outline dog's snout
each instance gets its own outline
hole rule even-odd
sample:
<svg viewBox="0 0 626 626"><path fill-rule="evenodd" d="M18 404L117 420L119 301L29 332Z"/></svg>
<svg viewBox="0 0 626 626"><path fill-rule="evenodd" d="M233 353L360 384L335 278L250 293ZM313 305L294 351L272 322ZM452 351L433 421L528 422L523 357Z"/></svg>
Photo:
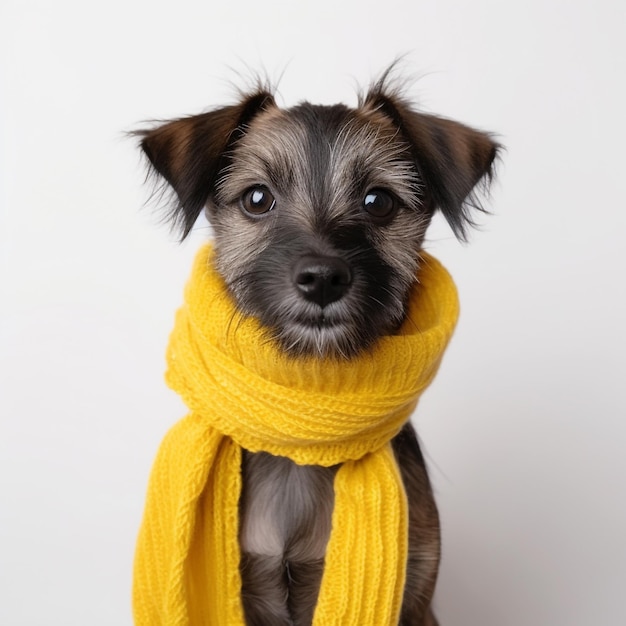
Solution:
<svg viewBox="0 0 626 626"><path fill-rule="evenodd" d="M348 289L352 281L352 276L349 266L341 259L337 257L315 256L304 256L299 260L294 269L293 276L294 283L301 294L308 300L316 303L323 307L342 298Z"/></svg>

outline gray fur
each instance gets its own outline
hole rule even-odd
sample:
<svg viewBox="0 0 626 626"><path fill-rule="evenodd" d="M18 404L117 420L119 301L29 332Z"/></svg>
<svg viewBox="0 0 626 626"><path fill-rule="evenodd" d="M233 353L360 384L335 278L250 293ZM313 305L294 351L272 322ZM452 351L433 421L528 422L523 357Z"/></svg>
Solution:
<svg viewBox="0 0 626 626"><path fill-rule="evenodd" d="M242 468L244 485L240 503L240 543L242 551L243 599L249 624L310 624L318 593L323 567L323 560L331 528L331 517L334 500L333 481L336 468L297 465L288 459L263 453L245 453Z"/></svg>

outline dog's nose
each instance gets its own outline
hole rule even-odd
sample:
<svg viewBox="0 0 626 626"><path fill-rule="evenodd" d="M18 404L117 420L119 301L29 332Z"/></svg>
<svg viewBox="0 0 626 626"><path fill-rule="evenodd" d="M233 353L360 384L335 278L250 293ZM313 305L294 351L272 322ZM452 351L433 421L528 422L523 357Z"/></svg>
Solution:
<svg viewBox="0 0 626 626"><path fill-rule="evenodd" d="M336 257L316 256L304 256L299 260L294 269L293 276L294 283L301 294L308 300L316 303L323 307L342 298L348 289L352 281L352 276L349 266L341 259Z"/></svg>

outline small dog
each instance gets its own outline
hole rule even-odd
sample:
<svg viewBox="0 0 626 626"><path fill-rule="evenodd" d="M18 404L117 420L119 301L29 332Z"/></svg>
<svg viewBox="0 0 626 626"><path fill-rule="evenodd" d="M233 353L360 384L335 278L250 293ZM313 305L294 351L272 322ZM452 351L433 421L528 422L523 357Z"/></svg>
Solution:
<svg viewBox="0 0 626 626"><path fill-rule="evenodd" d="M404 319L406 302L418 269L422 242L434 211L441 210L457 237L464 239L473 208L482 209L473 192L479 183L490 183L499 146L490 136L453 121L415 111L390 84L388 72L361 97L356 108L302 104L286 110L278 108L270 90L259 88L236 104L136 132L154 171L167 181L177 196L170 216L186 237L203 210L214 230L217 267L241 312L257 317L276 342L289 354L348 359L371 348L382 335L394 333ZM325 551L331 528L334 468L297 465L288 459L264 453L244 453L240 517L242 595L246 619L249 625L311 625L322 575ZM413 429L408 422L392 443L409 502L409 556L400 624L437 625L430 607L439 565L440 537L438 517L424 461Z"/></svg>

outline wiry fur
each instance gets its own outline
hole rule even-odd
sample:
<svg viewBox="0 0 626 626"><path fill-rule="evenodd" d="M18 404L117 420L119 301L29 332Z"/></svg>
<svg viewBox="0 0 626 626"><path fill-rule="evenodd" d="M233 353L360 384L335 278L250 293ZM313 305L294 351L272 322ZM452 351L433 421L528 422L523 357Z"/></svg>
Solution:
<svg viewBox="0 0 626 626"><path fill-rule="evenodd" d="M498 147L490 136L453 121L417 112L391 87L387 73L360 98L357 109L342 105L322 106L303 103L288 110L278 109L270 92L263 89L242 98L239 104L176 120L137 133L152 167L176 192L171 216L185 237L203 209L214 229L217 266L241 311L259 318L269 334L290 354L347 359L370 348L380 336L394 332L404 320L407 298L414 285L425 231L435 210L441 210L459 239L465 237L472 207L480 208L473 190L490 181ZM334 468L308 467L262 453L244 455L240 534L244 608L249 625L310 625L319 589L332 512ZM408 424L392 442L409 501L409 556L401 623L427 626L436 624L429 607L439 564L439 524L425 465L413 428ZM245 194L261 187L275 200L271 210L257 215L245 210ZM364 198L377 189L393 199L393 210L383 217L366 212ZM308 294L307 279L334 292L331 298Z"/></svg>

